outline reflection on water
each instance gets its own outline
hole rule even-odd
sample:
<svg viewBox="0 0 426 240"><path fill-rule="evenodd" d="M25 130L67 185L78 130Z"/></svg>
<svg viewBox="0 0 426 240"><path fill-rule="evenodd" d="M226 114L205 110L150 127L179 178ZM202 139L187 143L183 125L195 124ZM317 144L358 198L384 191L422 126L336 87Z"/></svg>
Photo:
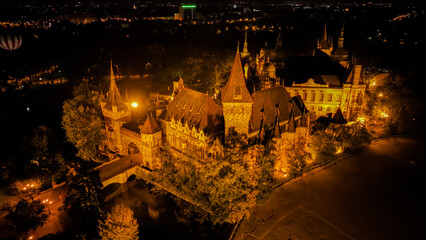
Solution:
<svg viewBox="0 0 426 240"><path fill-rule="evenodd" d="M131 208L134 212L140 226L140 239L148 240L177 239L194 240L198 239L215 240L228 239L232 229L232 225L226 224L214 226L210 223L201 224L191 219L186 219L182 216L176 214L179 210L174 201L169 196L161 197L155 196L150 193L148 185L143 180L134 180L122 185L118 185L112 188L108 189L108 194L114 191L120 192L129 188L129 190L119 194L107 202L107 209L116 204L122 203Z"/></svg>

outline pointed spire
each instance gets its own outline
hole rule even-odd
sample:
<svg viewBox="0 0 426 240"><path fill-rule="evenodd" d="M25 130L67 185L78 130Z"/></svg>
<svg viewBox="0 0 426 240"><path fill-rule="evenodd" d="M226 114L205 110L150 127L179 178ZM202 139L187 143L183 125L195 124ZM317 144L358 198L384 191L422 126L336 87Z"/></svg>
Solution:
<svg viewBox="0 0 426 240"><path fill-rule="evenodd" d="M287 132L295 132L296 130L296 125L294 117L294 105L292 102L292 108L289 121L288 123L288 127Z"/></svg>
<svg viewBox="0 0 426 240"><path fill-rule="evenodd" d="M328 49L330 45L327 33L327 27L325 23L324 31L321 38L320 43L320 48L323 49Z"/></svg>
<svg viewBox="0 0 426 240"><path fill-rule="evenodd" d="M300 120L300 123L299 127L308 127L308 120L307 116L306 109L304 109Z"/></svg>
<svg viewBox="0 0 426 240"><path fill-rule="evenodd" d="M259 136L260 143L263 142L265 136L264 121L265 117L264 112L264 108L260 111L262 112L262 116L261 123L258 136Z"/></svg>
<svg viewBox="0 0 426 240"><path fill-rule="evenodd" d="M327 35L328 37L327 32L327 26L325 23L324 29L323 36L322 34L322 39L323 41L327 41Z"/></svg>
<svg viewBox="0 0 426 240"><path fill-rule="evenodd" d="M239 41L237 41L237 55L239 52Z"/></svg>
<svg viewBox="0 0 426 240"><path fill-rule="evenodd" d="M245 32L245 38L243 51L241 52L241 56L243 59L249 56L250 52L249 54L248 49L247 34L247 29Z"/></svg>
<svg viewBox="0 0 426 240"><path fill-rule="evenodd" d="M274 138L281 138L281 130L279 124L279 117L280 113L279 109L279 105L278 103L277 109L277 113L275 121L274 132Z"/></svg>
<svg viewBox="0 0 426 240"><path fill-rule="evenodd" d="M222 102L232 103L235 102L247 102L251 103L253 101L247 88L245 82L243 69L242 67L240 55L237 51L234 62L229 79L222 91Z"/></svg>
<svg viewBox="0 0 426 240"><path fill-rule="evenodd" d="M107 101L105 107L109 109L113 109L113 107L121 108L125 107L124 108L127 106L123 103L123 100L116 84L116 81L115 76L113 70L112 60L111 59L110 66L110 87L108 92Z"/></svg>
<svg viewBox="0 0 426 240"><path fill-rule="evenodd" d="M343 48L344 42L344 22L343 24L340 35L338 39L338 48Z"/></svg>

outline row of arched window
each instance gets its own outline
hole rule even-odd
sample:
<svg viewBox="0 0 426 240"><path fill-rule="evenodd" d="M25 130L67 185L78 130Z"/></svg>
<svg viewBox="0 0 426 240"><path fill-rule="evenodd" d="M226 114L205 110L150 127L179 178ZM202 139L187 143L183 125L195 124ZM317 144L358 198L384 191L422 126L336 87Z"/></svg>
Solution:
<svg viewBox="0 0 426 240"><path fill-rule="evenodd" d="M311 90L309 93L307 90L298 91L300 90L295 90L294 92L294 96L300 95L303 101L308 102L316 102L316 101L318 97L318 102L333 102L331 101L340 102L341 100L341 94L337 94L333 95L332 93L328 93L328 94L323 91L319 91L318 95L315 90Z"/></svg>

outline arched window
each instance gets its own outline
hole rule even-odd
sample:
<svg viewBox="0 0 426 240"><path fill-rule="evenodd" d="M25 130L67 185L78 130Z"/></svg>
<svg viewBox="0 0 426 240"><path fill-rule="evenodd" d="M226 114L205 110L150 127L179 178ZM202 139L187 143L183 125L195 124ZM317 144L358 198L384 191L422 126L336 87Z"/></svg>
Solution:
<svg viewBox="0 0 426 240"><path fill-rule="evenodd" d="M311 91L311 99L309 100L314 101L315 101L315 92L313 91Z"/></svg>
<svg viewBox="0 0 426 240"><path fill-rule="evenodd" d="M328 102L331 102L332 100L332 94L328 94Z"/></svg>
<svg viewBox="0 0 426 240"><path fill-rule="evenodd" d="M307 92L305 91L303 91L302 99L305 101L307 100Z"/></svg>
<svg viewBox="0 0 426 240"><path fill-rule="evenodd" d="M324 94L321 90L319 97L319 101L322 102L323 102L324 98Z"/></svg>
<svg viewBox="0 0 426 240"><path fill-rule="evenodd" d="M337 97L337 101L340 102L341 100L341 94L338 94Z"/></svg>

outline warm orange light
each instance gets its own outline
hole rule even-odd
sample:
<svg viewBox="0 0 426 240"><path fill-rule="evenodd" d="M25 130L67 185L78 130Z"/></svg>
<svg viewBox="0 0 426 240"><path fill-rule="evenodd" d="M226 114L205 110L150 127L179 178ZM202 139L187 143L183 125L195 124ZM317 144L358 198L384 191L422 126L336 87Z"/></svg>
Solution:
<svg viewBox="0 0 426 240"><path fill-rule="evenodd" d="M380 117L385 118L389 117L389 115L388 114L384 112L380 112Z"/></svg>
<svg viewBox="0 0 426 240"><path fill-rule="evenodd" d="M366 118L364 117L358 117L357 120L358 122L363 123L365 122Z"/></svg>
<svg viewBox="0 0 426 240"><path fill-rule="evenodd" d="M340 148L339 147L336 151L336 154L339 154L343 152L344 151Z"/></svg>
<svg viewBox="0 0 426 240"><path fill-rule="evenodd" d="M379 97L383 97L383 93L381 91L379 94Z"/></svg>
<svg viewBox="0 0 426 240"><path fill-rule="evenodd" d="M131 105L133 108L137 108L138 107L138 103L136 102L132 102Z"/></svg>

